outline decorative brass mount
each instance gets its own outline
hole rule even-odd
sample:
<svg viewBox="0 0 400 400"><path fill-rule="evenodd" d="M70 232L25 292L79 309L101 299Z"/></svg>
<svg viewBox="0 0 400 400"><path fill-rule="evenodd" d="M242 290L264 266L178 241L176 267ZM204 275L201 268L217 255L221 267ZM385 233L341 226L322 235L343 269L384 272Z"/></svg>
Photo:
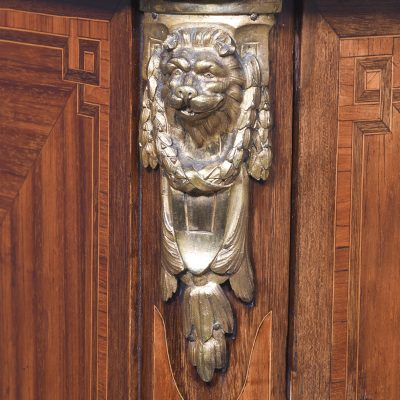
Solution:
<svg viewBox="0 0 400 400"><path fill-rule="evenodd" d="M186 1L154 0L141 0L141 10L147 12L178 14L192 14L209 15L213 14L238 15L242 15L255 13L260 14L268 14L280 13L282 5L282 0L246 0L236 1L216 0L212 1L208 0Z"/></svg>
<svg viewBox="0 0 400 400"><path fill-rule="evenodd" d="M204 382L211 381L216 369L226 369L228 361L226 336L235 332L235 322L232 308L221 285L228 281L236 296L246 303L253 302L255 294L255 280L249 253L248 221L249 205L249 175L258 180L267 180L272 158L270 138L271 119L271 103L268 89L269 77L269 33L274 24L274 16L268 13L280 11L281 1L250 0L239 2L220 1L187 3L179 1L152 0L142 2L142 9L147 12L144 17L144 47L143 78L146 82L144 94L139 143L142 163L146 167L161 167L162 222L161 253L161 291L164 302L169 300L177 290L180 280L184 288L182 321L184 334L189 342L189 358ZM230 15L248 12L253 15ZM157 14L161 12L177 13L182 14Z"/></svg>

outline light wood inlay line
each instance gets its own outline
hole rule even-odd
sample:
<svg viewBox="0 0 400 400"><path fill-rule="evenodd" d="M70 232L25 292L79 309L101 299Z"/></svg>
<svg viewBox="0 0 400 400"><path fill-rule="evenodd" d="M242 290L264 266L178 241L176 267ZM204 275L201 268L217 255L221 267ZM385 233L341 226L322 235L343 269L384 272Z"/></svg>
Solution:
<svg viewBox="0 0 400 400"><path fill-rule="evenodd" d="M271 388L270 381L271 373L272 325L272 313L268 313L263 319L259 325L254 339L247 371L245 382L237 400L269 400ZM153 344L154 348L153 359L153 373L155 381L153 388L153 400L158 400L161 392L164 398L170 400L183 400L184 398L179 390L172 370L170 358L168 350L166 333L164 320L158 308L154 305L153 326Z"/></svg>

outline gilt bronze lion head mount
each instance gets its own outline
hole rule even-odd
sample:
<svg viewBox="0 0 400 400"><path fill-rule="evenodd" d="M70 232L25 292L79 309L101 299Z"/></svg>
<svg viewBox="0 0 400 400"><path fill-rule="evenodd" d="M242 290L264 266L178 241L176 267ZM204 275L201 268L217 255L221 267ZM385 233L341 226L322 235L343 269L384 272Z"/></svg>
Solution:
<svg viewBox="0 0 400 400"><path fill-rule="evenodd" d="M246 303L252 303L255 293L255 280L249 254L248 222L249 204L249 175L258 180L264 180L268 177L272 156L270 140L271 118L269 92L262 79L262 72L256 53L239 51L238 44L230 32L221 27L200 26L177 28L170 32L162 44L153 49L147 67L147 82L143 98L140 139L141 160L144 166L161 167L162 222L161 255L161 279L162 297L166 302L177 291L179 280L184 283L183 315L182 320L184 334L189 342L189 357L203 381L210 382L216 369L227 369L227 358L226 336L234 333L235 323L232 308L221 285L228 281L236 296Z"/></svg>

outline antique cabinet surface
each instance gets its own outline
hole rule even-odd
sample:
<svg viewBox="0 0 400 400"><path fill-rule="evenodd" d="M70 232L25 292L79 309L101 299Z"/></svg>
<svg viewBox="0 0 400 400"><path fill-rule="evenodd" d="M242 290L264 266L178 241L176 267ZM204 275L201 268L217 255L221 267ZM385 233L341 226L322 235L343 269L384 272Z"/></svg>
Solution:
<svg viewBox="0 0 400 400"><path fill-rule="evenodd" d="M129 329L130 309L130 223L130 197L132 84L131 7L125 4L109 4L76 5L60 2L1 1L0 6L0 242L0 399L55 399L126 398L129 388L130 343Z"/></svg>
<svg viewBox="0 0 400 400"><path fill-rule="evenodd" d="M325 0L243 1L116 1L2 0L0 10L0 400L82 399L137 400L213 399L236 400L397 400L399 391L400 331L399 259L400 231L400 5L397 0ZM193 367L188 351L193 337L182 330L188 281L180 270L169 285L160 286L165 258L165 200L175 202L174 227L195 223L194 237L209 220L217 222L210 231L216 232L234 206L218 214L215 204L228 205L223 196L216 201L209 193L181 194L166 176L164 164L154 172L142 165L160 163L161 157L143 163L143 133L147 133L152 86L151 75L159 67L153 56L161 48L177 49L173 39L190 34L200 48L214 36L213 46L236 55L246 74L246 111L265 115L245 128L269 128L269 142L264 144L273 155L265 170L246 170L257 179L243 180L247 195L239 199L238 206L248 205L246 229L241 229L255 276L250 297L234 282L220 284L234 318L225 338L227 362L203 369ZM221 313L210 308L212 293L200 298L193 318ZM258 86L269 93L268 107L257 96ZM200 265L193 257L187 264ZM195 214L199 203L204 211Z"/></svg>
<svg viewBox="0 0 400 400"><path fill-rule="evenodd" d="M399 82L399 36L400 7L397 1L350 1L345 4L324 0L304 1L298 71L298 138L295 155L294 217L292 273L295 290L292 313L291 392L294 399L395 399L399 390L397 368L400 358L398 331L400 310L400 301L398 289L399 269L398 250L400 242L400 177L397 165L400 157Z"/></svg>

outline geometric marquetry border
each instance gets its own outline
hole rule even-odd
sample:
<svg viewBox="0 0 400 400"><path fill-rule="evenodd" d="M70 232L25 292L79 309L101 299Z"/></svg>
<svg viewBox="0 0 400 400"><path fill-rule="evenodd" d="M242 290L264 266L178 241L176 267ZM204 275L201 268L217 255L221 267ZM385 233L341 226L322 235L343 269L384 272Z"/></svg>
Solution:
<svg viewBox="0 0 400 400"><path fill-rule="evenodd" d="M347 388L357 388L358 370L358 342L360 289L359 284L360 272L360 248L362 215L361 209L363 202L362 196L363 144L365 135L380 135L391 134L392 112L400 112L400 37L343 38L340 43L339 86L339 115L337 155L336 211L335 226L335 257L333 283L331 387L330 400L356 400L356 392Z"/></svg>
<svg viewBox="0 0 400 400"><path fill-rule="evenodd" d="M62 79L77 84L78 104L77 115L92 119L93 149L93 243L91 277L92 275L91 315L87 317L91 324L91 381L87 393L90 393L90 399L106 399L107 395L108 322L108 303L109 215L109 133L110 107L110 21L104 21L61 16L47 15L0 8L0 41L14 42L29 46L51 47L62 51Z"/></svg>

